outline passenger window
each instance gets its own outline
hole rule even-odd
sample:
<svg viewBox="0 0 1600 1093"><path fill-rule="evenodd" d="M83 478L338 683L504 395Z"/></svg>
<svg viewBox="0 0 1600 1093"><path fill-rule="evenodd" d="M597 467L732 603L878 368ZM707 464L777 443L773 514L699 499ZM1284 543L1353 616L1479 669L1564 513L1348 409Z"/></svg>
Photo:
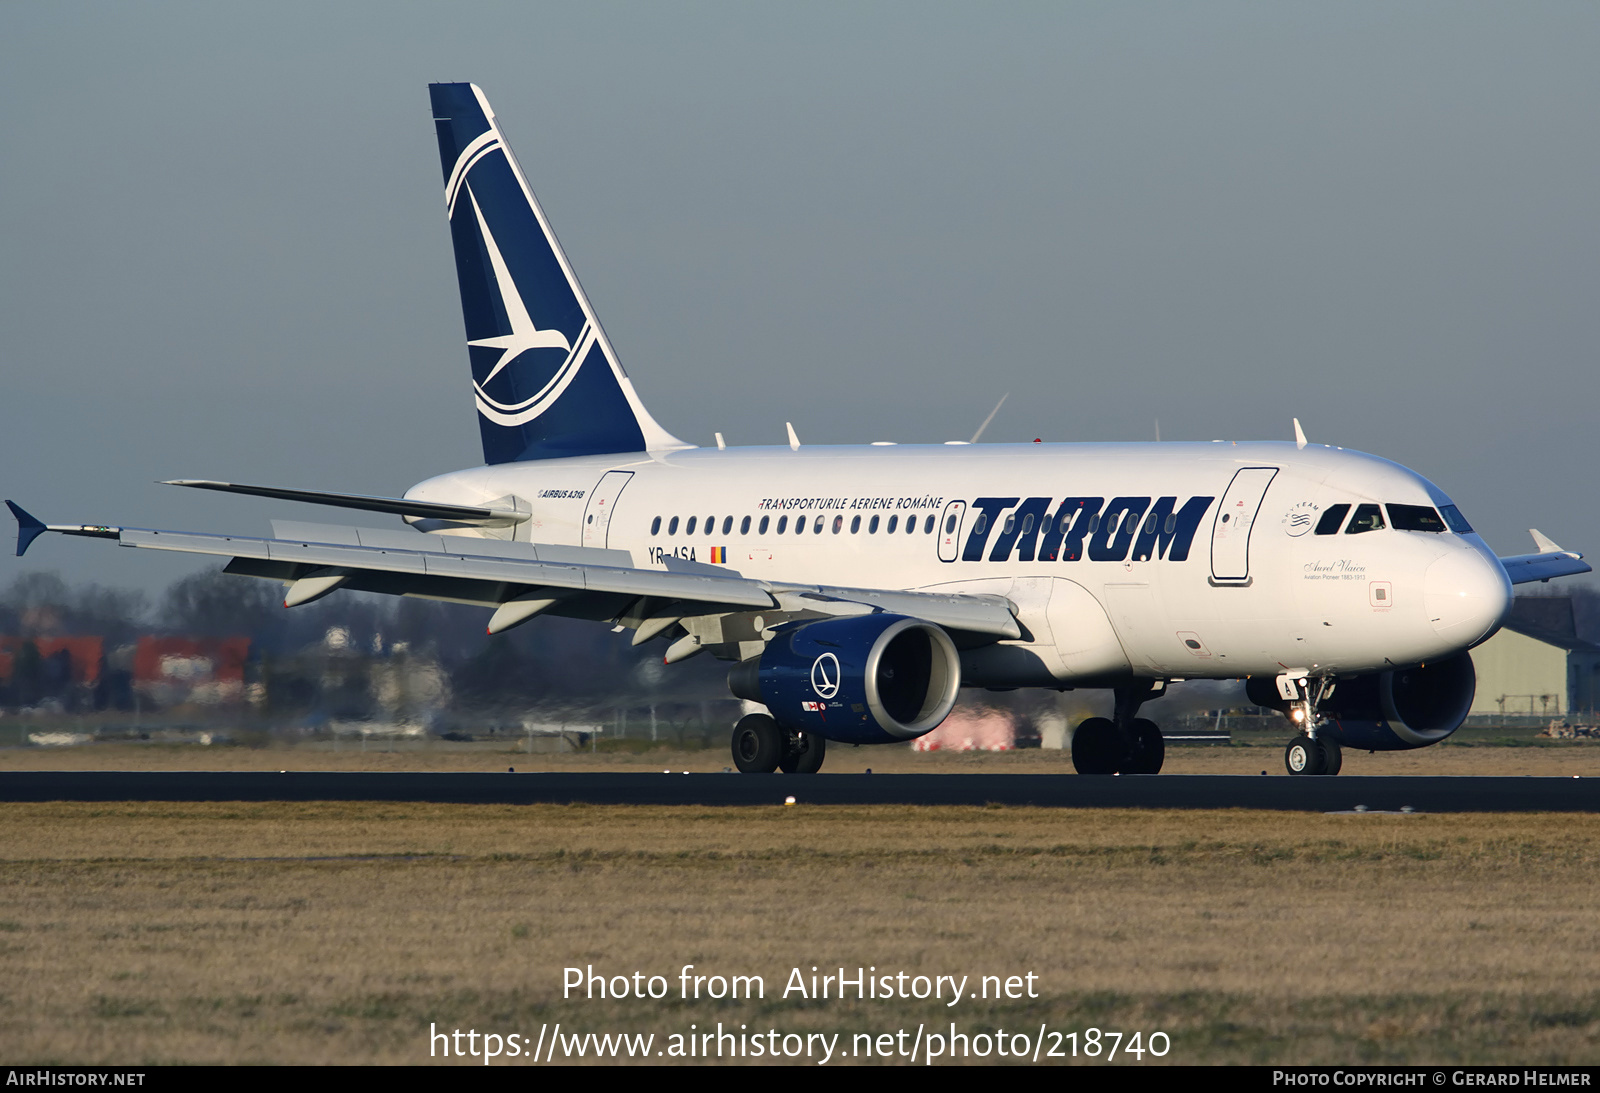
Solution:
<svg viewBox="0 0 1600 1093"><path fill-rule="evenodd" d="M1025 536L1031 533L1035 522L1034 514L1030 513L1024 517L1021 534Z"/></svg>
<svg viewBox="0 0 1600 1093"><path fill-rule="evenodd" d="M758 534L763 535L767 533L769 525L769 516L763 516L760 521L758 527ZM780 533L782 529L780 525Z"/></svg>
<svg viewBox="0 0 1600 1093"><path fill-rule="evenodd" d="M898 520L898 515L892 515L889 519L886 529L886 534L892 534L897 530Z"/></svg>
<svg viewBox="0 0 1600 1093"><path fill-rule="evenodd" d="M725 537L731 533L733 519L730 515L724 518L722 530L722 533ZM745 526L748 527L748 516L745 519Z"/></svg>
<svg viewBox="0 0 1600 1093"><path fill-rule="evenodd" d="M851 534L855 534L859 533L861 523L861 519L859 515L852 517L850 528Z"/></svg>
<svg viewBox="0 0 1600 1093"><path fill-rule="evenodd" d="M981 513L975 522L973 530L973 534L977 536L983 536L987 527L988 517L987 513ZM953 530L953 527L946 530ZM953 517L951 522L953 523Z"/></svg>
<svg viewBox="0 0 1600 1093"><path fill-rule="evenodd" d="M823 530L825 522L824 516L819 515L815 518L813 532L816 534L821 534Z"/></svg>
<svg viewBox="0 0 1600 1093"><path fill-rule="evenodd" d="M652 522L650 535L654 536L658 535L660 531L662 523L662 519L660 516L656 516Z"/></svg>
<svg viewBox="0 0 1600 1093"><path fill-rule="evenodd" d="M837 535L842 529L844 521L842 515L834 517L832 532Z"/></svg>
<svg viewBox="0 0 1600 1093"><path fill-rule="evenodd" d="M788 517L785 515L780 518L777 524L776 533L781 535L787 530Z"/></svg>
<svg viewBox="0 0 1600 1093"><path fill-rule="evenodd" d="M1016 523L1016 515L1013 513L1007 515L1003 526L1002 533L1006 535L1010 535L1015 531Z"/></svg>
<svg viewBox="0 0 1600 1093"><path fill-rule="evenodd" d="M1177 516L1175 513L1167 514L1163 527L1163 533L1167 535L1171 535L1175 532L1177 521Z"/></svg>
<svg viewBox="0 0 1600 1093"><path fill-rule="evenodd" d="M1095 535L1099 528L1101 521L1100 515L1098 512L1090 516L1087 528L1087 534L1091 536Z"/></svg>
<svg viewBox="0 0 1600 1093"><path fill-rule="evenodd" d="M1314 535L1336 535L1351 507L1349 504L1338 504L1330 507L1324 512L1315 529Z"/></svg>
<svg viewBox="0 0 1600 1093"><path fill-rule="evenodd" d="M675 516L671 518L668 527L668 535L674 535L677 533L679 522L679 518Z"/></svg>
<svg viewBox="0 0 1600 1093"><path fill-rule="evenodd" d="M692 535L695 531L697 524L697 517L690 517L687 522L685 529L685 535Z"/></svg>
<svg viewBox="0 0 1600 1093"><path fill-rule="evenodd" d="M1441 506L1440 512L1445 522L1451 531L1460 534L1471 534L1473 529L1461 514L1456 506L1452 505Z"/></svg>
<svg viewBox="0 0 1600 1093"><path fill-rule="evenodd" d="M951 514L946 520L945 533L951 534L955 531L956 518L955 514ZM930 516L930 524L932 519Z"/></svg>
<svg viewBox="0 0 1600 1093"><path fill-rule="evenodd" d="M707 517L704 526L705 534L710 535L714 533L716 521L715 516L711 517Z"/></svg>
<svg viewBox="0 0 1600 1093"><path fill-rule="evenodd" d="M930 534L933 532L935 525L935 517L930 514L926 519L924 525L924 534ZM953 532L955 520L953 515L949 522ZM914 526L914 520L911 525Z"/></svg>
<svg viewBox="0 0 1600 1093"><path fill-rule="evenodd" d="M1349 525L1346 530L1346 534L1357 534L1370 531L1384 529L1385 525L1380 506L1376 504L1362 504L1357 507Z"/></svg>
<svg viewBox="0 0 1600 1093"><path fill-rule="evenodd" d="M875 515L870 520L868 530L868 534L875 534L878 529L880 518Z"/></svg>
<svg viewBox="0 0 1600 1093"><path fill-rule="evenodd" d="M751 526L751 517L747 515L742 520L740 526L740 532L741 536L748 534Z"/></svg>
<svg viewBox="0 0 1600 1093"><path fill-rule="evenodd" d="M1387 505L1391 525L1395 530L1441 533L1446 530L1445 525L1435 510L1428 506L1392 504Z"/></svg>

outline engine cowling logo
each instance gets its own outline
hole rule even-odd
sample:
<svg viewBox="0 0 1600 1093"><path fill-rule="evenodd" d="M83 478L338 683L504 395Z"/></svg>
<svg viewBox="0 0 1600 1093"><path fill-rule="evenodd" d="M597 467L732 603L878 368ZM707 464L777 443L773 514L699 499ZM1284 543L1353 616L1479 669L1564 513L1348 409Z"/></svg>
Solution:
<svg viewBox="0 0 1600 1093"><path fill-rule="evenodd" d="M816 694L823 699L831 699L838 693L842 674L842 670L836 656L831 653L824 653L814 661L810 674L811 686Z"/></svg>

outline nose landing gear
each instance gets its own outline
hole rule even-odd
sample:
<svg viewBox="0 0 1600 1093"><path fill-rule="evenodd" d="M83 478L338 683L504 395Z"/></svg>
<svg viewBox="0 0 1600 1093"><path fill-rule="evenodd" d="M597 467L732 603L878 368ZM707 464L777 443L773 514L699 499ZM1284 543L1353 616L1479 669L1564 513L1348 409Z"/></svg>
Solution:
<svg viewBox="0 0 1600 1093"><path fill-rule="evenodd" d="M1342 750L1336 741L1326 736L1314 738L1304 734L1295 737L1287 746L1285 753L1285 766L1290 775L1337 775L1342 767Z"/></svg>
<svg viewBox="0 0 1600 1093"><path fill-rule="evenodd" d="M1318 713L1319 704L1333 694L1334 680L1324 677L1312 677L1303 673L1289 672L1278 676L1276 682L1279 695L1287 704L1284 711L1288 720L1301 729L1300 734L1290 741L1285 750L1285 768L1290 775L1337 775L1342 767L1342 750L1337 740L1323 730L1326 722Z"/></svg>

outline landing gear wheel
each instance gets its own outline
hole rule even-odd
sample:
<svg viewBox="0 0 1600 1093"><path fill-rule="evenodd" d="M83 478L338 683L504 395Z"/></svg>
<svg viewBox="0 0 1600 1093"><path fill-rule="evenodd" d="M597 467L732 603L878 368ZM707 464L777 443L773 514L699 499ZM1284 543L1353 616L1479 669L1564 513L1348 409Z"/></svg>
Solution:
<svg viewBox="0 0 1600 1093"><path fill-rule="evenodd" d="M1319 742L1303 734L1296 737L1288 744L1285 754L1285 764L1289 775L1320 775L1326 773L1327 761L1327 753Z"/></svg>
<svg viewBox="0 0 1600 1093"><path fill-rule="evenodd" d="M786 735L771 717L763 714L750 714L740 719L734 728L731 743L732 753L735 764L742 773L771 773L776 769L785 751Z"/></svg>
<svg viewBox="0 0 1600 1093"><path fill-rule="evenodd" d="M1120 768L1124 774L1158 774L1164 762L1164 741L1158 726L1153 722L1146 719L1135 719L1131 725L1132 749Z"/></svg>
<svg viewBox="0 0 1600 1093"><path fill-rule="evenodd" d="M1071 746L1073 764L1078 773L1084 775L1108 775L1117 773L1123 758L1123 748L1121 736L1111 719L1095 717L1087 719L1079 724L1073 735Z"/></svg>
<svg viewBox="0 0 1600 1093"><path fill-rule="evenodd" d="M783 756L778 765L781 770L787 773L814 774L818 772L823 762L826 746L826 738L814 733L801 732L793 734L788 741Z"/></svg>
<svg viewBox="0 0 1600 1093"><path fill-rule="evenodd" d="M1316 740L1323 752L1325 761L1322 773L1330 776L1339 774L1342 767L1342 750L1338 742L1329 736L1319 735Z"/></svg>

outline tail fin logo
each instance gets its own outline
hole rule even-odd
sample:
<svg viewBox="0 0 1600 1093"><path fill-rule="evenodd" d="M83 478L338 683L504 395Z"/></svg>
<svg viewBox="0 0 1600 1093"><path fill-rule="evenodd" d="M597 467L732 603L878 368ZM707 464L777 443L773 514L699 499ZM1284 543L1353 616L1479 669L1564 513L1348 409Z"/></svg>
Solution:
<svg viewBox="0 0 1600 1093"><path fill-rule="evenodd" d="M469 340L469 347L501 350L482 381L474 378L473 384L478 411L499 426L518 426L535 419L565 391L594 341L593 325L585 321L575 345L558 329L539 329L531 317L469 184L466 189L511 333ZM512 364L522 362L521 372L534 371L553 353L532 354L539 350L558 350L564 356L533 395L510 403L495 398L488 389L496 378ZM457 168L464 179L468 165L466 152ZM452 205L457 191L451 191Z"/></svg>
<svg viewBox="0 0 1600 1093"><path fill-rule="evenodd" d="M480 89L471 84L432 84L430 90L481 436L486 463L678 448L686 446L650 419L614 354Z"/></svg>

